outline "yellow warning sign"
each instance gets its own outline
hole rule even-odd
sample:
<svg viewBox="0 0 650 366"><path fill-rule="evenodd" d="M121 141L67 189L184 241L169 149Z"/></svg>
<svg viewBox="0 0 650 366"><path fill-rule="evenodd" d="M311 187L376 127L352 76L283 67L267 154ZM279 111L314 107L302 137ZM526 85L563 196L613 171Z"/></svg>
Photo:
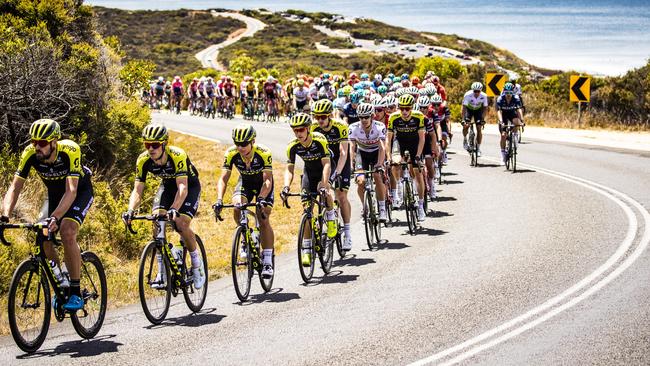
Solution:
<svg viewBox="0 0 650 366"><path fill-rule="evenodd" d="M574 75L570 75L570 81L569 98L571 102L590 102L590 76Z"/></svg>
<svg viewBox="0 0 650 366"><path fill-rule="evenodd" d="M486 85L486 92L488 96L493 97L500 95L506 81L506 75L499 73L486 73L486 77L485 81Z"/></svg>

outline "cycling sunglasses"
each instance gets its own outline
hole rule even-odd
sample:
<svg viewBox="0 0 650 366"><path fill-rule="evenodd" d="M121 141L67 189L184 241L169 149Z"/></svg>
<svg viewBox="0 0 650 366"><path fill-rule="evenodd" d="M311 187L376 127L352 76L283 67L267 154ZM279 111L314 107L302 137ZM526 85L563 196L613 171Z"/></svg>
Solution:
<svg viewBox="0 0 650 366"><path fill-rule="evenodd" d="M48 145L49 143L49 141L45 140L31 140L31 144L34 146L38 146L38 147L42 148Z"/></svg>
<svg viewBox="0 0 650 366"><path fill-rule="evenodd" d="M359 116L360 119L364 120L371 119L371 116Z"/></svg>
<svg viewBox="0 0 650 366"><path fill-rule="evenodd" d="M146 149L151 149L149 148L157 149L161 147L162 145L162 143L160 142L144 142L144 145Z"/></svg>
<svg viewBox="0 0 650 366"><path fill-rule="evenodd" d="M315 115L313 116L315 120L327 120L329 117L329 115Z"/></svg>
<svg viewBox="0 0 650 366"><path fill-rule="evenodd" d="M235 145L239 147L244 147L248 145L249 143L250 145L250 141L246 142L234 142Z"/></svg>
<svg viewBox="0 0 650 366"><path fill-rule="evenodd" d="M410 111L413 109L410 107L399 107L400 111Z"/></svg>
<svg viewBox="0 0 650 366"><path fill-rule="evenodd" d="M375 108L375 112L380 113L384 112L384 108Z"/></svg>
<svg viewBox="0 0 650 366"><path fill-rule="evenodd" d="M307 131L307 127L300 127L296 128L293 128L293 131L296 132L297 132L301 133Z"/></svg>

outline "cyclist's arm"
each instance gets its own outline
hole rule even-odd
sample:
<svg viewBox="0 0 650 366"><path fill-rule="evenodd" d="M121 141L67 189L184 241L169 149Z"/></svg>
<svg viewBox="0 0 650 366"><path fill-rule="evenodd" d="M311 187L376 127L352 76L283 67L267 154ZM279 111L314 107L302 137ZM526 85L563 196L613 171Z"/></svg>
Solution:
<svg viewBox="0 0 650 366"><path fill-rule="evenodd" d="M503 122L502 111L503 110L499 109L498 108L497 113L498 122L501 123Z"/></svg>
<svg viewBox="0 0 650 366"><path fill-rule="evenodd" d="M323 167L323 172L321 180L322 187L328 187L329 183L329 179L331 174L331 159L328 157L324 157L320 159Z"/></svg>
<svg viewBox="0 0 650 366"><path fill-rule="evenodd" d="M522 108L517 108L517 115L521 123L523 123L523 117Z"/></svg>
<svg viewBox="0 0 650 366"><path fill-rule="evenodd" d="M64 194L55 210L54 210L50 216L56 217L58 221L61 220L63 216L69 209L72 205L77 195L77 190L79 178L70 176L66 178L66 189Z"/></svg>
<svg viewBox="0 0 650 366"><path fill-rule="evenodd" d="M337 173L339 174L343 171L344 167L347 162L349 147L349 142L347 141L341 141L339 145L340 153L339 160L338 160L336 168L335 168Z"/></svg>
<svg viewBox="0 0 650 366"><path fill-rule="evenodd" d="M293 180L294 173L294 169L295 165L293 163L289 163L286 168L285 170L284 177L284 186L289 187L291 184Z"/></svg>
<svg viewBox="0 0 650 366"><path fill-rule="evenodd" d="M262 187L261 187L259 196L262 197L267 197L271 192L273 185L273 175L271 170L264 170L262 174L263 182Z"/></svg>
<svg viewBox="0 0 650 366"><path fill-rule="evenodd" d="M386 142L380 139L379 142L379 146L377 166L383 166L384 164L385 159L386 155L386 152L384 144Z"/></svg>
<svg viewBox="0 0 650 366"><path fill-rule="evenodd" d="M425 130L421 128L418 132L419 139L418 143L417 152L417 156L420 157L422 155L425 141Z"/></svg>
<svg viewBox="0 0 650 366"><path fill-rule="evenodd" d="M217 183L217 200L223 200L223 197L226 190L227 184L231 175L231 171L229 170L223 169L220 177Z"/></svg>
<svg viewBox="0 0 650 366"><path fill-rule="evenodd" d="M177 192L174 201L170 207L178 210L182 207L182 205L186 198L188 193L188 180L187 176L180 176L176 178Z"/></svg>
<svg viewBox="0 0 650 366"><path fill-rule="evenodd" d="M462 107L461 114L461 118L464 120L466 118L467 114L467 109L465 104L463 104Z"/></svg>
<svg viewBox="0 0 650 366"><path fill-rule="evenodd" d="M130 196L128 207L129 210L134 210L139 207L141 203L141 199L145 188L145 183L141 181L136 181L134 185L134 187Z"/></svg>
<svg viewBox="0 0 650 366"><path fill-rule="evenodd" d="M386 150L387 158L392 151L392 145L394 133L393 131L388 131L386 138L387 142L386 143Z"/></svg>
<svg viewBox="0 0 650 366"><path fill-rule="evenodd" d="M24 185L25 179L19 176L15 176L12 183L4 197L2 215L8 217L13 210Z"/></svg>
<svg viewBox="0 0 650 366"><path fill-rule="evenodd" d="M356 161L355 163L356 155L356 151L357 145L356 147L356 142L352 140L350 140L350 159L352 166L353 169L351 170L355 170L356 168Z"/></svg>

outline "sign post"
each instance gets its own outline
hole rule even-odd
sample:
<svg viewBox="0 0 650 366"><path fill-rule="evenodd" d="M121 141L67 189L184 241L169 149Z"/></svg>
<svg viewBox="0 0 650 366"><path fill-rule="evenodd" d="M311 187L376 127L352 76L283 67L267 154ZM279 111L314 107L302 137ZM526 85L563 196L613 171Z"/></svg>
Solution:
<svg viewBox="0 0 650 366"><path fill-rule="evenodd" d="M581 106L583 102L590 102L590 82L591 78L590 76L576 75L571 75L570 77L569 100L572 102L578 102L578 127L581 127L581 114L582 110Z"/></svg>

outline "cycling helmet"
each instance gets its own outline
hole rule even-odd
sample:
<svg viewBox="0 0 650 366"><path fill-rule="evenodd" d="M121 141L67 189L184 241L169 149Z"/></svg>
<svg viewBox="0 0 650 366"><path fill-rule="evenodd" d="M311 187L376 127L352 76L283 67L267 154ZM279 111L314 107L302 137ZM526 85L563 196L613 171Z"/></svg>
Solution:
<svg viewBox="0 0 650 366"><path fill-rule="evenodd" d="M364 96L363 92L355 92L350 95L350 102L354 104L358 104L363 98Z"/></svg>
<svg viewBox="0 0 650 366"><path fill-rule="evenodd" d="M408 93L414 95L414 98L417 95L419 95L419 89L415 86L410 86L408 89Z"/></svg>
<svg viewBox="0 0 650 366"><path fill-rule="evenodd" d="M392 85L393 81L392 78L387 78L382 82L387 86L388 86Z"/></svg>
<svg viewBox="0 0 650 366"><path fill-rule="evenodd" d="M366 97L370 96L372 92L370 90L366 89L362 91L364 92L363 93L364 97Z"/></svg>
<svg viewBox="0 0 650 366"><path fill-rule="evenodd" d="M317 115L327 115L331 114L333 110L333 106L332 102L328 99L321 99L319 100L313 104L312 110L312 114Z"/></svg>
<svg viewBox="0 0 650 366"><path fill-rule="evenodd" d="M180 76L176 76L175 75L174 80L178 80L177 81L181 79Z"/></svg>
<svg viewBox="0 0 650 366"><path fill-rule="evenodd" d="M167 86L171 86L171 82L170 81L166 81L165 85Z"/></svg>
<svg viewBox="0 0 650 366"><path fill-rule="evenodd" d="M411 80L413 84L419 84L420 82L420 78L416 76L411 79Z"/></svg>
<svg viewBox="0 0 650 366"><path fill-rule="evenodd" d="M312 124L312 120L309 114L303 113L297 113L289 120L289 124L291 128L303 127L307 127L311 125Z"/></svg>
<svg viewBox="0 0 650 366"><path fill-rule="evenodd" d="M395 106L397 103L395 96L391 95L387 95L382 100L382 102L386 108L387 107Z"/></svg>
<svg viewBox="0 0 650 366"><path fill-rule="evenodd" d="M419 109L424 107L428 107L430 103L430 99L425 95L421 95L417 100L417 108Z"/></svg>
<svg viewBox="0 0 650 366"><path fill-rule="evenodd" d="M343 90L345 96L350 96L350 95L354 89L353 88L352 86L348 85L347 85L341 89Z"/></svg>
<svg viewBox="0 0 650 366"><path fill-rule="evenodd" d="M364 84L360 82L355 84L354 84L353 88L355 91L362 90L363 90L364 86Z"/></svg>
<svg viewBox="0 0 650 366"><path fill-rule="evenodd" d="M409 94L405 94L401 96L400 96L398 100L398 103L399 107L412 107L415 102L415 98L411 95Z"/></svg>
<svg viewBox="0 0 650 366"><path fill-rule="evenodd" d="M405 73L401 75L401 80L409 80L409 75L406 73Z"/></svg>
<svg viewBox="0 0 650 366"><path fill-rule="evenodd" d="M430 102L433 104L441 104L442 102L442 98L439 94L435 94L431 97Z"/></svg>
<svg viewBox="0 0 650 366"><path fill-rule="evenodd" d="M340 98L345 97L345 91L342 89L338 89L337 92L337 98Z"/></svg>
<svg viewBox="0 0 650 366"><path fill-rule="evenodd" d="M163 76L159 76L158 78L158 82L160 82L164 81L164 77Z"/></svg>
<svg viewBox="0 0 650 366"><path fill-rule="evenodd" d="M330 78L330 74L329 73L325 73L322 75L322 79L327 80Z"/></svg>
<svg viewBox="0 0 650 366"><path fill-rule="evenodd" d="M435 86L431 84L430 84L426 86L427 95L431 96L432 95L437 94L437 90Z"/></svg>
<svg viewBox="0 0 650 366"><path fill-rule="evenodd" d="M401 81L400 77L395 76L394 78L393 76L393 83L399 83Z"/></svg>
<svg viewBox="0 0 650 366"><path fill-rule="evenodd" d="M508 83L505 83L504 88L503 90L507 92L513 92L514 90L514 84L510 82L506 82Z"/></svg>
<svg viewBox="0 0 650 366"><path fill-rule="evenodd" d="M388 90L386 86L384 85L382 85L378 87L377 90L378 93L383 95L383 94L387 93Z"/></svg>
<svg viewBox="0 0 650 366"><path fill-rule="evenodd" d="M271 82L272 82L274 78L272 78L274 77L269 75L266 80L266 81L270 83Z"/></svg>
<svg viewBox="0 0 650 366"><path fill-rule="evenodd" d="M360 79L364 81L368 80L369 79L369 75L367 73L363 73L362 75L361 73Z"/></svg>
<svg viewBox="0 0 650 366"><path fill-rule="evenodd" d="M235 143L243 143L252 141L256 136L256 132L253 126L249 124L240 124L232 130L232 138Z"/></svg>
<svg viewBox="0 0 650 366"><path fill-rule="evenodd" d="M399 98L400 97L406 93L406 88L400 87L395 92L395 96Z"/></svg>
<svg viewBox="0 0 650 366"><path fill-rule="evenodd" d="M439 82L440 80L438 76L433 76L432 81L432 82L436 83L434 82Z"/></svg>
<svg viewBox="0 0 650 366"><path fill-rule="evenodd" d="M142 134L142 138L146 141L168 141L168 132L165 126L158 124L148 124L144 129Z"/></svg>
<svg viewBox="0 0 650 366"><path fill-rule="evenodd" d="M374 108L372 104L366 103L362 103L357 106L357 116L362 117L366 117L371 116L374 112Z"/></svg>
<svg viewBox="0 0 650 366"><path fill-rule="evenodd" d="M382 98L381 97L377 98L373 98L371 101L371 104L376 108L384 108L387 106L386 103L386 98Z"/></svg>
<svg viewBox="0 0 650 366"><path fill-rule="evenodd" d="M380 81L381 82L383 78L381 74L375 74L374 76L374 80Z"/></svg>
<svg viewBox="0 0 650 366"><path fill-rule="evenodd" d="M370 97L370 104L371 102L374 106L374 101L379 100L379 102L382 98L382 96L378 94L372 94Z"/></svg>
<svg viewBox="0 0 650 366"><path fill-rule="evenodd" d="M349 78L353 80L357 78L357 74L353 72L354 73L351 73Z"/></svg>
<svg viewBox="0 0 650 366"><path fill-rule="evenodd" d="M30 128L29 133L32 140L41 140L52 141L61 137L60 126L57 122L51 119L40 119L34 122L33 122Z"/></svg>
<svg viewBox="0 0 650 366"><path fill-rule="evenodd" d="M387 79L392 79L396 76L392 73L390 73L387 75Z"/></svg>
<svg viewBox="0 0 650 366"><path fill-rule="evenodd" d="M296 85L299 87L301 87L305 85L305 81L303 79L300 79L296 80Z"/></svg>
<svg viewBox="0 0 650 366"><path fill-rule="evenodd" d="M418 95L423 96L424 96L428 95L427 90L425 88L422 88L418 89Z"/></svg>
<svg viewBox="0 0 650 366"><path fill-rule="evenodd" d="M471 86L471 89L475 91L480 90L482 90L483 86L482 83L478 82L473 82Z"/></svg>

